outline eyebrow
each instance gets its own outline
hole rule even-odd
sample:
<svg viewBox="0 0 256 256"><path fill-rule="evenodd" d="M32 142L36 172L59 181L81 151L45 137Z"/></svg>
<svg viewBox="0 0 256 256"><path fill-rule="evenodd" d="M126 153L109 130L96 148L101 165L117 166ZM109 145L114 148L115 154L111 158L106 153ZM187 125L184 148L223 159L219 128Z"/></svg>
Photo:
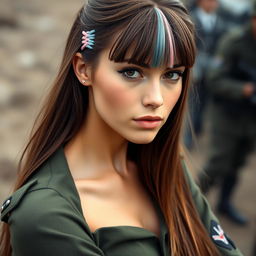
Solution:
<svg viewBox="0 0 256 256"><path fill-rule="evenodd" d="M121 62L126 62L130 64L132 64L146 68L151 68L149 64L143 63L139 63L133 60L132 62L130 59L125 59ZM175 65L171 68L176 68L184 66L181 64L173 64Z"/></svg>

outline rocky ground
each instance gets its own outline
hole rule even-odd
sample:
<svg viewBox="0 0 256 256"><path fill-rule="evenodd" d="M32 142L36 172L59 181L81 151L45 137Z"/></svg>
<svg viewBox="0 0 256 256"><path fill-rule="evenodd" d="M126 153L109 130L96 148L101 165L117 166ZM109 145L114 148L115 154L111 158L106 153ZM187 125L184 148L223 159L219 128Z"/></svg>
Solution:
<svg viewBox="0 0 256 256"><path fill-rule="evenodd" d="M34 118L57 70L59 64L65 41L73 19L83 1L79 0L68 1L46 0L42 1L36 0L31 1L27 0L0 0L0 113L0 202L11 192L11 184L13 184L17 164L21 150L28 137L32 124ZM245 256L252 256L251 251L253 236L255 232L255 220L256 214L254 197L256 192L255 181L256 175L255 171L256 161L256 155L254 154L244 169L240 187L237 193L235 203L251 220L251 224L246 227L240 227L234 225L224 218L220 217L222 223L226 231L236 242L243 252ZM193 163L196 163L195 167L200 167L204 161L205 157L204 153L207 146L207 133L199 142L198 150L193 151L191 155ZM210 201L214 206L217 191L213 191L209 196Z"/></svg>

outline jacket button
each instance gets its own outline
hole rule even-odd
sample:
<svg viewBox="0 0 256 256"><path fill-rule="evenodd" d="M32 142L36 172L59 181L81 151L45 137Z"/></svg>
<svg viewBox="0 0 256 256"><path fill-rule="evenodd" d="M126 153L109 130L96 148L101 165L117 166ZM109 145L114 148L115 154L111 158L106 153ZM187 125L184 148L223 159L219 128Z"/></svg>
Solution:
<svg viewBox="0 0 256 256"><path fill-rule="evenodd" d="M5 204L6 208L10 203L11 201L12 200L8 199Z"/></svg>
<svg viewBox="0 0 256 256"><path fill-rule="evenodd" d="M10 198L6 200L3 204L1 208L1 212L2 211L7 208L10 204L11 202L11 198Z"/></svg>

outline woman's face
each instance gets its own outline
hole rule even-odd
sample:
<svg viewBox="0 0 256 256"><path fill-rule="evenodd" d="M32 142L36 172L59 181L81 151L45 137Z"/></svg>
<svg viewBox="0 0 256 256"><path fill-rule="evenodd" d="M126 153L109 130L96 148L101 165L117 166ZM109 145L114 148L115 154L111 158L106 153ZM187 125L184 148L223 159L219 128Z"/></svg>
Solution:
<svg viewBox="0 0 256 256"><path fill-rule="evenodd" d="M157 68L152 68L131 64L125 62L119 63L109 60L109 50L104 50L100 56L99 63L94 73L91 89L94 105L96 112L103 121L114 131L120 135L125 139L134 143L141 144L150 143L155 137L160 129L164 124L180 96L182 88L182 74L185 68L179 67L171 69L165 66Z"/></svg>

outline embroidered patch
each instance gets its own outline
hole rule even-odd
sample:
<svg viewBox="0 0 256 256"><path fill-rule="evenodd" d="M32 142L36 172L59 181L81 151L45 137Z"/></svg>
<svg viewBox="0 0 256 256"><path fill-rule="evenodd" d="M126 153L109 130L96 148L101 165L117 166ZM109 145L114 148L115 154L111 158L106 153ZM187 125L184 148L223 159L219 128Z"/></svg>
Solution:
<svg viewBox="0 0 256 256"><path fill-rule="evenodd" d="M219 224L215 221L212 220L211 223L211 227L210 231L211 237L215 244L216 244L221 247L225 248L229 250L231 250L236 247L232 245L234 244L232 243L234 242L230 243L230 239L226 236L223 230Z"/></svg>
<svg viewBox="0 0 256 256"><path fill-rule="evenodd" d="M236 248L236 246L232 240L226 235L226 237L229 242L233 247L235 250Z"/></svg>

